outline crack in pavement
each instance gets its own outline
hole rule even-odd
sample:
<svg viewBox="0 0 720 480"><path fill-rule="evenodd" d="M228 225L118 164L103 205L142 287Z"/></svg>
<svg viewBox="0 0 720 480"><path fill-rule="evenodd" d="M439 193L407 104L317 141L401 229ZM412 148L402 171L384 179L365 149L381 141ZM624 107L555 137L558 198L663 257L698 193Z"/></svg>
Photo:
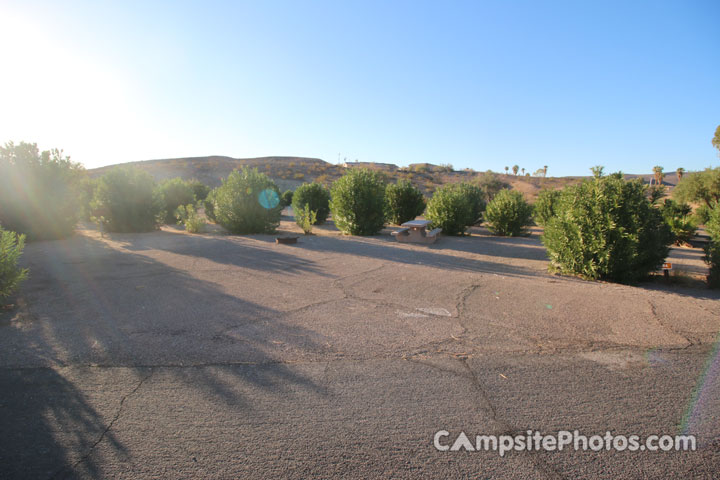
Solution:
<svg viewBox="0 0 720 480"><path fill-rule="evenodd" d="M424 362L418 359L404 358L413 363L447 373L451 374L469 381L473 388L478 391L484 405L481 409L490 415L491 419L502 427L502 435L511 435L523 433L528 429L515 428L509 423L501 418L477 375L468 364L467 357L456 357L445 355L441 356L459 362L465 372L464 374L452 369L444 368L438 365ZM545 461L537 456L539 452L522 450L521 454L532 462L534 468L545 475L549 478L558 479L566 478Z"/></svg>
<svg viewBox="0 0 720 480"><path fill-rule="evenodd" d="M137 385L129 393L122 397L115 415L97 439L84 455L79 459L70 467L65 467L51 475L49 479L59 478L61 475L65 477L75 471L79 465L87 460L97 446L102 442L116 422L118 421L122 413L124 405L127 399L136 393L145 382L153 375L154 371L152 368L147 375L141 378Z"/></svg>
<svg viewBox="0 0 720 480"><path fill-rule="evenodd" d="M659 316L655 305L650 298L647 298L648 305L649 305L652 318L665 330L684 339L688 344L685 348L692 347L695 343L691 339L684 335L680 332L676 330L672 327L666 324L661 321Z"/></svg>

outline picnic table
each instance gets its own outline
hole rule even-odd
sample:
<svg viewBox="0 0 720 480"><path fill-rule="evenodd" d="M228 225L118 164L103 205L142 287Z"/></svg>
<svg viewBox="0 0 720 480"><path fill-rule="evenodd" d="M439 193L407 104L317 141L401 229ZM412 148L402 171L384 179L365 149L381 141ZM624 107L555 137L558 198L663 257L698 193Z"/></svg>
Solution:
<svg viewBox="0 0 720 480"><path fill-rule="evenodd" d="M443 230L440 228L436 228L430 231L426 230L430 223L430 221L424 220L413 220L404 223L401 225L401 229L392 233L398 242L419 243L431 244L437 240L439 233Z"/></svg>

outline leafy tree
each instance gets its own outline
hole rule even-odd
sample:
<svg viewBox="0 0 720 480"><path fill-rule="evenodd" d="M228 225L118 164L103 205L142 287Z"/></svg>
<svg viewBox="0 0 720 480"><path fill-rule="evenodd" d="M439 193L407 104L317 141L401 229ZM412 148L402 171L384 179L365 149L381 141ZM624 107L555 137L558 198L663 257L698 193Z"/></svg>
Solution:
<svg viewBox="0 0 720 480"><path fill-rule="evenodd" d="M706 225L709 219L710 212L712 208L705 204L700 204L695 210L693 214L697 225Z"/></svg>
<svg viewBox="0 0 720 480"><path fill-rule="evenodd" d="M153 178L147 173L135 167L116 167L101 177L98 181L94 200L92 204L93 214L104 226L110 232L142 232L154 230L157 226L162 208L162 202L155 192L155 184Z"/></svg>
<svg viewBox="0 0 720 480"><path fill-rule="evenodd" d="M71 161L61 150L56 149L40 152L37 145L23 142L16 144L10 142L0 147L0 221L7 229L26 235L30 240L38 239L61 238L72 234L82 210L80 200L80 184L85 175L82 165Z"/></svg>
<svg viewBox="0 0 720 480"><path fill-rule="evenodd" d="M291 190L286 190L281 196L281 200L280 202L282 207L287 207L291 205L294 192Z"/></svg>
<svg viewBox="0 0 720 480"><path fill-rule="evenodd" d="M638 281L659 268L669 253L669 246L675 240L670 228L664 221L661 212L652 206L646 196L646 186L639 180L627 182L618 173L605 177L597 176L578 185L566 187L561 195L556 215L545 227L543 238L551 263L551 268L562 273L579 275L589 279L601 279L624 283Z"/></svg>
<svg viewBox="0 0 720 480"><path fill-rule="evenodd" d="M674 198L679 201L688 203L695 202L703 202L709 209L720 200L720 167L713 168L707 168L702 172L696 172L685 175L675 188L673 192Z"/></svg>
<svg viewBox="0 0 720 480"><path fill-rule="evenodd" d="M215 188L208 193L206 199L202 203L204 210L205 216L209 219L214 222L216 221L215 212Z"/></svg>
<svg viewBox="0 0 720 480"><path fill-rule="evenodd" d="M709 266L708 284L713 288L720 288L720 204L716 204L708 211L708 220L706 223L706 228L710 238L710 242L705 248L705 260Z"/></svg>
<svg viewBox="0 0 720 480"><path fill-rule="evenodd" d="M313 182L314 183L306 183L297 188L294 193L292 199L293 212L299 212L303 210L305 205L309 205L310 210L316 213L315 225L319 225L325 222L330 212L330 193L322 184Z"/></svg>
<svg viewBox="0 0 720 480"><path fill-rule="evenodd" d="M175 212L180 205L194 204L195 198L194 191L191 184L178 177L173 179L165 180L157 186L157 194L161 203L162 207L163 222L167 224L176 223L176 217Z"/></svg>
<svg viewBox="0 0 720 480"><path fill-rule="evenodd" d="M661 210L663 217L675 236L675 240L677 245L687 244L695 234L697 227L697 220L692 214L692 208L690 205L676 202L670 199L666 199L662 205Z"/></svg>
<svg viewBox="0 0 720 480"><path fill-rule="evenodd" d="M720 126L718 126L715 132L714 136L712 140L712 145L720 151Z"/></svg>
<svg viewBox="0 0 720 480"><path fill-rule="evenodd" d="M188 233L198 233L202 231L206 224L205 220L196 211L195 205L189 204L184 206L180 205L175 212L178 222L184 225Z"/></svg>
<svg viewBox="0 0 720 480"><path fill-rule="evenodd" d="M598 178L603 177L604 173L604 167L599 165L597 166L591 167L591 171L593 174L594 178Z"/></svg>
<svg viewBox="0 0 720 480"><path fill-rule="evenodd" d="M92 203L94 199L96 189L99 181L88 176L83 176L80 181L78 187L78 192L80 215L81 220L91 221L92 213Z"/></svg>
<svg viewBox="0 0 720 480"><path fill-rule="evenodd" d="M193 179L187 182L193 192L196 202L203 202L207 197L207 196L211 190L211 188L203 183L196 179Z"/></svg>
<svg viewBox="0 0 720 480"><path fill-rule="evenodd" d="M649 187L647 191L649 200L650 200L651 204L655 205L662 199L665 194L666 189L665 186L660 184L661 185L653 185Z"/></svg>
<svg viewBox="0 0 720 480"><path fill-rule="evenodd" d="M222 185L211 193L214 206L214 214L216 221L231 233L238 234L273 233L279 225L282 207L280 205L279 191L274 182L263 173L258 172L256 168L243 167L242 170L235 170L223 181Z"/></svg>
<svg viewBox="0 0 720 480"><path fill-rule="evenodd" d="M485 215L489 228L495 234L503 236L518 236L527 234L528 230L528 226L532 224L533 207L529 205L520 192L512 190L503 190L488 204Z"/></svg>
<svg viewBox="0 0 720 480"><path fill-rule="evenodd" d="M544 226L557 214L557 208L561 192L560 190L544 189L539 194L534 206L534 217L537 224Z"/></svg>
<svg viewBox="0 0 720 480"><path fill-rule="evenodd" d="M467 183L460 183L456 186L469 202L471 207L471 215L468 220L467 227L472 226L482 221L482 217L487 205L486 200L487 194L478 186Z"/></svg>
<svg viewBox="0 0 720 480"><path fill-rule="evenodd" d="M366 169L352 169L334 183L331 190L331 199L330 206L336 226L344 233L354 235L373 235L377 233L383 228L385 221L385 184L381 175L377 172Z"/></svg>
<svg viewBox="0 0 720 480"><path fill-rule="evenodd" d="M18 235L14 232L4 230L0 225L0 299L9 296L27 276L28 270L20 268L18 265L19 258L24 250L25 235Z"/></svg>
<svg viewBox="0 0 720 480"><path fill-rule="evenodd" d="M411 220L415 219L415 217L422 214L425 208L425 201L422 192L408 181L402 180L395 184L388 184L386 188L386 217L388 222L398 225Z"/></svg>
<svg viewBox="0 0 720 480"><path fill-rule="evenodd" d="M309 203L305 203L301 210L293 210L296 222L298 226L300 226L304 233L307 235L311 234L313 225L317 222L317 217L316 212L310 209Z"/></svg>
<svg viewBox="0 0 720 480"><path fill-rule="evenodd" d="M467 227L473 223L476 217L473 205L469 198L467 197L466 192L459 184L447 184L438 188L434 193L427 205L426 217L431 223L433 228L442 228L443 234L450 235L463 235Z"/></svg>

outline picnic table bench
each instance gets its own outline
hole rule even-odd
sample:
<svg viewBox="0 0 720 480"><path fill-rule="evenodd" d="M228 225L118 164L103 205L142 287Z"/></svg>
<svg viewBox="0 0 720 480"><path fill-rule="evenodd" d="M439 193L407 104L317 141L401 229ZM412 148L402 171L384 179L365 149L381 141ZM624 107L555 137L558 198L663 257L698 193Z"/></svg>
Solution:
<svg viewBox="0 0 720 480"><path fill-rule="evenodd" d="M403 223L401 229L392 233L398 242L419 243L431 244L437 240L439 233L443 230L440 228L436 228L430 231L426 230L430 222L426 220L414 220Z"/></svg>

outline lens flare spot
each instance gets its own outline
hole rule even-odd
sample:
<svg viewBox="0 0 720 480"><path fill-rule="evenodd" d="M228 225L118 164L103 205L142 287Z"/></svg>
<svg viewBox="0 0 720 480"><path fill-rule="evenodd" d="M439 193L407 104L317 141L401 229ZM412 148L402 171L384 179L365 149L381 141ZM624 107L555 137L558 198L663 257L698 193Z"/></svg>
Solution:
<svg viewBox="0 0 720 480"><path fill-rule="evenodd" d="M264 208L268 209L272 209L277 207L280 201L279 196L274 190L270 189L266 189L261 191L258 197L258 201Z"/></svg>

